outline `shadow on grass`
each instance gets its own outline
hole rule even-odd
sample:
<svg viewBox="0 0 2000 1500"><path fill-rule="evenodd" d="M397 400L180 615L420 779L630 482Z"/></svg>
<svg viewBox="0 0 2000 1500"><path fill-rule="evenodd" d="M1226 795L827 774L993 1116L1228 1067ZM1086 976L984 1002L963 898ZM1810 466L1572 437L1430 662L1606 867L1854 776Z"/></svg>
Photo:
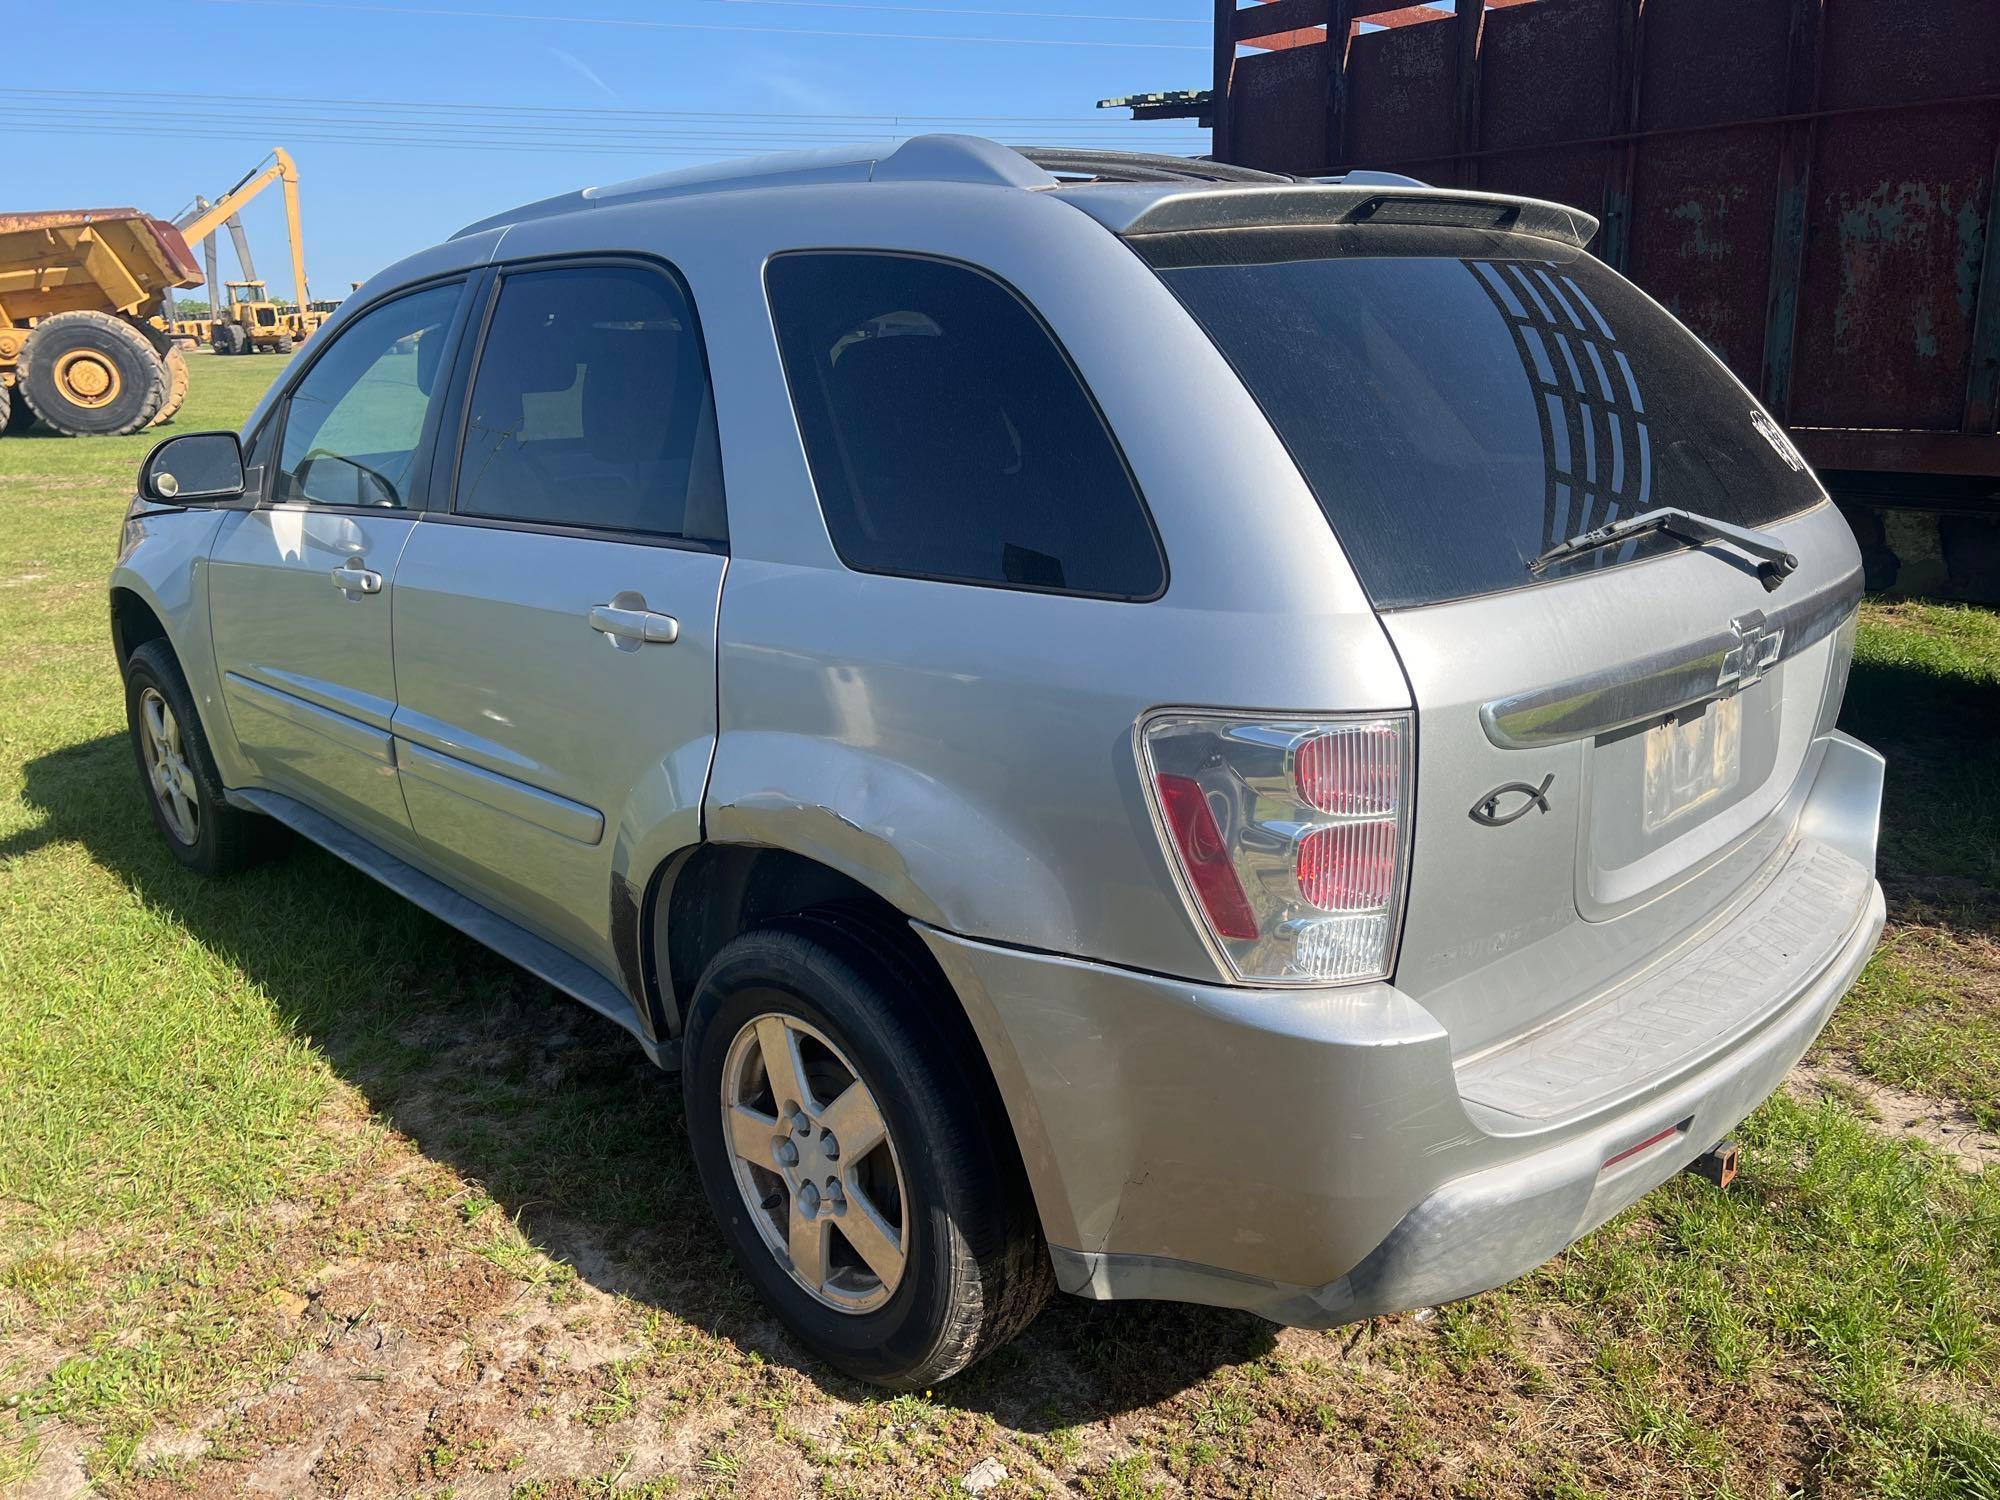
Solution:
<svg viewBox="0 0 2000 1500"><path fill-rule="evenodd" d="M19 858L51 843L79 842L97 862L262 989L284 1020L364 1095L370 1108L434 1158L479 1184L542 1250L600 1288L649 1304L802 1372L833 1394L853 1398L868 1393L797 1353L733 1269L684 1145L678 1081L655 1070L625 1033L302 840L272 863L223 882L191 876L170 857L153 827L123 734L54 750L25 766L25 799L45 821L0 843L0 859ZM939 1397L948 1405L989 1413L1009 1427L1034 1432L1150 1405L1195 1385L1221 1366L1257 1358L1273 1347L1272 1326L1246 1314L1168 1304L1093 1304L1059 1296L1026 1336L951 1384Z"/></svg>
<svg viewBox="0 0 2000 1500"><path fill-rule="evenodd" d="M1878 871L1894 920L1941 920L1951 926L2000 933L2000 683L1917 664L1859 660L1853 665L1839 726L1878 749L1887 759Z"/></svg>

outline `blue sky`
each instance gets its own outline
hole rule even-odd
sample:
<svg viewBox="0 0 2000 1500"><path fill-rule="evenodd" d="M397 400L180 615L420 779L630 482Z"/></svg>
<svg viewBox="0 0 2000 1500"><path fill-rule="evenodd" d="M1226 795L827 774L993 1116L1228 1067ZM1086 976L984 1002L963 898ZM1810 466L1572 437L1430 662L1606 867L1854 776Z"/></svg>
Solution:
<svg viewBox="0 0 2000 1500"><path fill-rule="evenodd" d="M315 296L336 296L386 263L512 202L741 153L961 128L1014 142L1079 142L1192 155L1208 145L1191 121L1140 123L1092 107L1099 97L1208 84L1210 5L1203 0L520 0L202 0L173 5L114 2L35 7L35 67L13 70L1 89L10 137L2 211L128 205L170 217L198 192L217 197L277 144L299 160L308 272ZM244 212L259 270L282 296L291 290L278 195L272 188ZM250 56L269 64L252 78L224 61ZM237 274L225 239L224 275Z"/></svg>

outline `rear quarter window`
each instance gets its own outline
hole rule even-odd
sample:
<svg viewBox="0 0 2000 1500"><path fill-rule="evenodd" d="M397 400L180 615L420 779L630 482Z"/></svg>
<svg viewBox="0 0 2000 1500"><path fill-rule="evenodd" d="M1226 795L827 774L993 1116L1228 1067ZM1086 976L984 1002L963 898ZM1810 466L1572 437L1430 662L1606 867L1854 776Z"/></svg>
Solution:
<svg viewBox="0 0 2000 1500"><path fill-rule="evenodd" d="M916 256L853 252L798 252L774 258L767 269L767 290L798 425L829 534L842 563L858 571L1127 600L1155 598L1166 586L1165 563L1143 500L1092 398L1047 327L1010 288L972 267Z"/></svg>
<svg viewBox="0 0 2000 1500"><path fill-rule="evenodd" d="M1525 235L1389 229L1202 232L1140 240L1136 245L1230 362L1292 454L1377 608L1422 605L1531 585L1528 562L1553 545L1599 525L1666 506L1740 525L1758 527L1817 505L1821 493L1809 470L1735 379L1686 329L1617 274L1585 253ZM1672 540L1649 536L1551 568L1549 578L1602 569L1676 549Z"/></svg>

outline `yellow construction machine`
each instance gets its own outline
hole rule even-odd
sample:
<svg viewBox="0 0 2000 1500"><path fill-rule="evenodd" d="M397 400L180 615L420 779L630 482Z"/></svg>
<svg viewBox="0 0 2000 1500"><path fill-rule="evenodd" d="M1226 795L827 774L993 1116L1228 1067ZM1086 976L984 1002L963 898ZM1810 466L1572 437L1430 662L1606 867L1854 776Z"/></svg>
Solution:
<svg viewBox="0 0 2000 1500"><path fill-rule="evenodd" d="M187 392L187 364L168 333L153 321L170 287L199 285L199 268L175 226L131 208L0 214L0 430L15 431L36 419L64 435L130 433L171 417Z"/></svg>
<svg viewBox="0 0 2000 1500"><path fill-rule="evenodd" d="M209 338L249 348L288 350L326 316L312 308L303 261L295 163L281 147L211 206L203 200L173 223L130 208L0 214L0 431L15 431L33 421L68 435L126 434L170 418L188 391L188 365L179 345L205 325ZM273 181L282 182L297 299L295 310L270 302L250 265L238 215L241 207ZM205 245L212 259L212 234L228 223L245 263L245 282L231 285L228 303L213 298L210 320L174 320L170 303L172 289L200 286L205 278L190 246Z"/></svg>
<svg viewBox="0 0 2000 1500"><path fill-rule="evenodd" d="M298 171L291 155L280 146L212 205L202 198L175 220L189 246L203 248L211 291L211 342L217 353L239 354L269 350L287 352L324 320L309 313L310 295L304 266L298 195ZM263 281L257 277L238 215L243 207L274 182L281 183L294 282L296 312L287 314L268 298ZM213 234L226 225L232 233L244 280L215 285Z"/></svg>
<svg viewBox="0 0 2000 1500"><path fill-rule="evenodd" d="M211 337L216 354L243 354L263 352L291 353L296 345L292 316L270 300L263 280L225 282L226 301L216 310Z"/></svg>

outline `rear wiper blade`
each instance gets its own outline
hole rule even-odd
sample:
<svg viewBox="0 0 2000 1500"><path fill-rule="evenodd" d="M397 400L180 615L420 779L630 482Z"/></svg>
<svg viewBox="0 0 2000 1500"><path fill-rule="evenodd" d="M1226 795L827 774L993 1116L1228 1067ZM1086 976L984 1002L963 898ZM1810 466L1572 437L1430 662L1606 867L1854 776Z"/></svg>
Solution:
<svg viewBox="0 0 2000 1500"><path fill-rule="evenodd" d="M1649 534L1667 534L1696 546L1722 542L1758 560L1757 574L1766 591L1774 591L1798 566L1798 558L1767 534L1719 521L1679 508L1661 508L1600 526L1555 545L1528 562L1529 573L1539 575L1553 564Z"/></svg>

